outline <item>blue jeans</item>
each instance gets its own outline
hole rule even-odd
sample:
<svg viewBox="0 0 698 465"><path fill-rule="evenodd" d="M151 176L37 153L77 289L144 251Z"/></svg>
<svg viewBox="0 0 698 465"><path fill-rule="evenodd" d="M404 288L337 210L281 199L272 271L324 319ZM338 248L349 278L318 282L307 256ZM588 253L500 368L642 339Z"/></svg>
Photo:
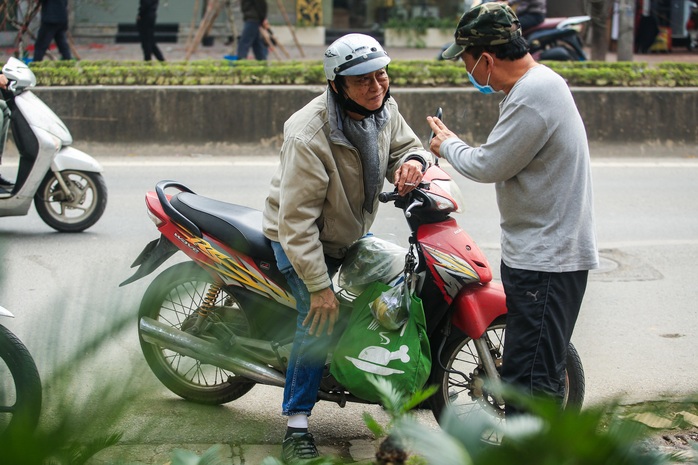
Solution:
<svg viewBox="0 0 698 465"><path fill-rule="evenodd" d="M259 31L260 23L256 21L244 21L243 28L238 44L238 52L237 50L238 59L242 60L247 59L249 49L252 48L256 60L265 61L267 57L268 50L263 38Z"/></svg>
<svg viewBox="0 0 698 465"><path fill-rule="evenodd" d="M282 408L282 414L288 416L299 414L305 414L309 416L317 400L317 395L322 377L331 339L327 334L316 336L308 334L310 324L306 328L302 324L310 309L310 295L305 285L296 273L279 242L272 241L272 246L277 262L278 268L284 275L296 300L298 313L296 330L287 371ZM341 264L341 260L325 256L325 259L330 277L334 275Z"/></svg>

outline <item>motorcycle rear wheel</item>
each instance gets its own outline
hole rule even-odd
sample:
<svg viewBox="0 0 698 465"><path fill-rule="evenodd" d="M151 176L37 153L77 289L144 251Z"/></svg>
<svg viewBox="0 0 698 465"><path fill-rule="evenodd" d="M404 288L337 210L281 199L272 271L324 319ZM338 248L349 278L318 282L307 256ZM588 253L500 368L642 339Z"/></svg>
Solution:
<svg viewBox="0 0 698 465"><path fill-rule="evenodd" d="M471 338L465 336L447 344L440 356L445 368L465 374L466 380L459 374L446 371L435 361L432 374L434 383L438 386L438 391L431 399L431 405L434 416L438 422L444 410L449 406L463 422L478 415L484 411L492 416L497 424L504 422L504 404L498 403L492 394L487 391L487 377L474 343ZM584 374L580 356L571 343L568 348L566 382L564 404L565 408L580 409L583 403L585 387ZM489 327L484 335L497 368L501 366L506 325L504 318L499 318ZM502 440L500 433L496 427L485 431L481 439L486 443L498 444Z"/></svg>
<svg viewBox="0 0 698 465"><path fill-rule="evenodd" d="M100 173L66 170L59 173L67 185L71 195L68 199L59 184L56 173L49 172L41 183L34 198L34 205L40 217L46 224L60 232L80 232L94 225L101 217L105 210L107 201L107 188L103 177Z"/></svg>
<svg viewBox="0 0 698 465"><path fill-rule="evenodd" d="M194 402L211 405L223 404L237 399L249 391L256 383L226 370L193 359L144 341L139 331L139 338L142 351L149 366L158 379L171 391L183 398ZM187 330L194 321L208 289L214 281L210 274L194 263L186 262L172 266L156 277L146 291L139 312L139 317L149 317L183 331ZM250 337L250 326L245 313L237 300L231 295L222 290L214 304L214 310L226 321L227 325L238 336ZM215 336L205 331L199 336L214 341Z"/></svg>
<svg viewBox="0 0 698 465"><path fill-rule="evenodd" d="M42 401L42 388L40 378L34 361L24 344L11 332L0 324L0 443L21 441L26 439L36 426L40 417Z"/></svg>

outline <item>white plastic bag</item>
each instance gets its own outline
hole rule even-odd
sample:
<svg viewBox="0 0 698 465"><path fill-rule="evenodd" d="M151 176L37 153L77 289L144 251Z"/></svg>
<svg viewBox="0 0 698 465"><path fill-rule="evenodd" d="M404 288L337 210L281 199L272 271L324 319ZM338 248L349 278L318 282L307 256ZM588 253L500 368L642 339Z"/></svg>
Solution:
<svg viewBox="0 0 698 465"><path fill-rule="evenodd" d="M371 235L367 235L355 242L347 252L339 274L339 286L347 291L357 295L364 291L371 283L376 282L388 283L400 275L404 269L406 255L408 250L395 244Z"/></svg>

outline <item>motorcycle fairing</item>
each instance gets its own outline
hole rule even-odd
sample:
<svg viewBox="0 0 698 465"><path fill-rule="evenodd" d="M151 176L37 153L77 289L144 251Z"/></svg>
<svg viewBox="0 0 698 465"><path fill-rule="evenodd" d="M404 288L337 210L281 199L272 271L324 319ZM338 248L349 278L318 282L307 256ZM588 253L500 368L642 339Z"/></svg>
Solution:
<svg viewBox="0 0 698 465"><path fill-rule="evenodd" d="M498 282L491 282L469 287L460 292L453 303L454 310L452 318L452 324L473 339L479 339L495 319L507 313L506 298L502 284Z"/></svg>
<svg viewBox="0 0 698 465"><path fill-rule="evenodd" d="M68 170L77 170L91 172L101 173L103 169L100 164L86 153L70 146L66 146L61 148L56 155L52 163L51 168L53 172Z"/></svg>
<svg viewBox="0 0 698 465"><path fill-rule="evenodd" d="M42 101L36 95L29 91L21 93L21 98L18 96L15 100L17 107L23 114L30 126L43 130L55 137L60 141L60 146L68 146L72 144L73 140L69 130L56 114Z"/></svg>
<svg viewBox="0 0 698 465"><path fill-rule="evenodd" d="M431 260L429 261L433 272L437 273L447 295L452 299L465 284L479 281L479 276L475 270L464 260L454 255L445 253L426 245L422 246L423 251L430 256Z"/></svg>
<svg viewBox="0 0 698 465"><path fill-rule="evenodd" d="M420 226L417 232L417 240L421 244L427 266L428 266L437 286L443 294L445 300L450 304L465 285L476 282L486 283L492 280L492 273L487 260L473 240L463 229L459 227L454 219L450 218L442 222L429 224Z"/></svg>

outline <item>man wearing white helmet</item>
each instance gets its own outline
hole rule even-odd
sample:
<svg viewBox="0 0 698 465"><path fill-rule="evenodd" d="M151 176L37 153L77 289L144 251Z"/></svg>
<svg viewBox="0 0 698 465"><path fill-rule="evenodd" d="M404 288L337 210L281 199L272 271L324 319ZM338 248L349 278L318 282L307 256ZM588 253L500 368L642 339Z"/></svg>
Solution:
<svg viewBox="0 0 698 465"><path fill-rule="evenodd" d="M328 83L327 90L289 118L284 125L284 140L280 155L280 165L272 180L264 212L264 233L272 242L279 269L284 273L297 302L298 322L287 373L282 412L288 419L288 428L283 444L283 457L285 461L318 457L313 437L308 431L308 419L315 404L327 354L329 340L339 313L339 305L332 288L332 277L339 267L349 246L368 232L376 216L380 191L386 178L404 195L421 181L423 172L432 161L432 157L398 111L397 103L389 96L388 55L374 38L362 34L347 34L336 41L325 51L324 68Z"/></svg>

